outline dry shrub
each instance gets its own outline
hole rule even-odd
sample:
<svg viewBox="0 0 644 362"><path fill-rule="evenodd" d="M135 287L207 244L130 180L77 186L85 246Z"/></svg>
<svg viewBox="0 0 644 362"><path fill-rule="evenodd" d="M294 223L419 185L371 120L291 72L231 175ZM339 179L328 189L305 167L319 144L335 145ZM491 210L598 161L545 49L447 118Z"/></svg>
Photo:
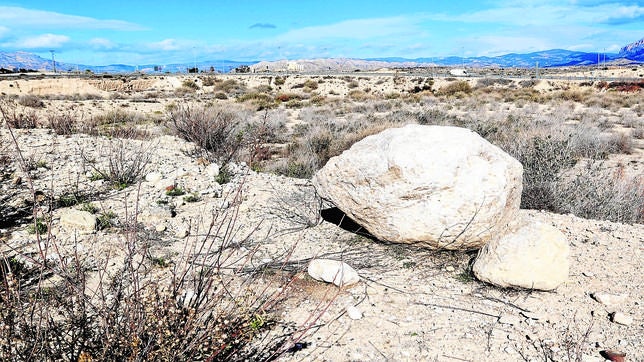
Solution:
<svg viewBox="0 0 644 362"><path fill-rule="evenodd" d="M644 223L644 176L626 176L622 165L613 171L603 169L602 161L588 161L580 168L573 169L555 185L554 189L556 193L555 201L552 210L561 213L572 213L580 217L607 220L625 223Z"/></svg>
<svg viewBox="0 0 644 362"><path fill-rule="evenodd" d="M274 84L278 86L284 85L286 80L286 78L284 77L275 77Z"/></svg>
<svg viewBox="0 0 644 362"><path fill-rule="evenodd" d="M437 91L437 95L442 96L455 96L459 94L459 93L464 94L469 94L472 92L472 88L467 81L456 81L446 85L442 87Z"/></svg>
<svg viewBox="0 0 644 362"><path fill-rule="evenodd" d="M150 160L152 146L146 147L134 147L134 149L128 149L122 139L114 138L108 140L97 148L99 160L92 158L84 151L82 157L84 161L93 171L92 179L100 179L108 181L113 186L118 189L123 189L141 180L145 173Z"/></svg>
<svg viewBox="0 0 644 362"><path fill-rule="evenodd" d="M169 115L170 126L177 135L188 141L193 142L200 148L213 158L221 160L225 163L233 158L239 149L243 141L237 130L237 126L240 122L241 116L237 110L216 106L204 106L192 104L183 104L173 108Z"/></svg>
<svg viewBox="0 0 644 362"><path fill-rule="evenodd" d="M246 92L246 87L233 79L229 79L224 81L216 83L214 86L214 92L223 92L230 96L237 96L242 94Z"/></svg>
<svg viewBox="0 0 644 362"><path fill-rule="evenodd" d="M76 248L70 249L58 244L55 238L44 239L42 253L31 256L14 251L0 254L0 361L62 360L71 361L266 361L273 360L304 336L310 325L305 325L299 330L279 320L280 303L288 296L292 275L277 269L277 274L269 279L262 268L245 266L247 262L236 264L239 245L235 216L237 211L213 216L211 227L188 241L183 253L169 258L152 256L151 242L137 226L135 217L127 225L120 257L103 256L91 259L79 254ZM310 320L315 321L320 317L312 313ZM279 325L280 331L272 332ZM250 240L250 234L242 242Z"/></svg>
<svg viewBox="0 0 644 362"><path fill-rule="evenodd" d="M633 144L632 133L616 132L607 137L606 144L607 144L608 152L611 153L631 154L633 150Z"/></svg>
<svg viewBox="0 0 644 362"><path fill-rule="evenodd" d="M559 99L568 101L572 101L581 103L585 103L593 93L589 90L580 91L578 90L565 90L556 93L551 97L554 99Z"/></svg>
<svg viewBox="0 0 644 362"><path fill-rule="evenodd" d="M43 108L45 105L42 99L38 96L29 94L30 95L24 95L19 97L18 100L18 104L23 105L21 106L36 108Z"/></svg>
<svg viewBox="0 0 644 362"><path fill-rule="evenodd" d="M201 77L203 86L212 86L219 82L222 82L222 80L214 76L206 76L202 78Z"/></svg>
<svg viewBox="0 0 644 362"><path fill-rule="evenodd" d="M145 123L146 119L142 114L116 109L94 117L88 122L77 123L80 132L92 135L98 135L117 138L140 139L146 139L149 135L147 131L136 126Z"/></svg>
<svg viewBox="0 0 644 362"><path fill-rule="evenodd" d="M269 109L277 107L277 104L272 96L268 94L260 92L250 92L241 95L237 97L237 102L248 102L254 105L258 111Z"/></svg>
<svg viewBox="0 0 644 362"><path fill-rule="evenodd" d="M281 102L288 102L292 100L301 100L306 98L303 95L295 93L279 93L275 96L275 100Z"/></svg>
<svg viewBox="0 0 644 362"><path fill-rule="evenodd" d="M348 95L349 98L355 101L364 101L372 98L372 96L361 90L358 90L354 89L349 92Z"/></svg>
<svg viewBox="0 0 644 362"><path fill-rule="evenodd" d="M61 135L70 135L76 133L78 130L78 123L79 123L77 114L71 110L66 110L66 111L54 113L49 113L47 117L48 123L50 128L53 129L56 134Z"/></svg>
<svg viewBox="0 0 644 362"><path fill-rule="evenodd" d="M13 98L2 96L0 99L0 114L8 126L12 128L32 129L37 127L38 121L38 117L36 113L33 109L25 109L24 106L19 106Z"/></svg>
<svg viewBox="0 0 644 362"><path fill-rule="evenodd" d="M476 87L479 88L494 87L492 86L499 84L497 85L505 86L511 84L513 81L509 79L499 78L482 78L478 80L477 81Z"/></svg>

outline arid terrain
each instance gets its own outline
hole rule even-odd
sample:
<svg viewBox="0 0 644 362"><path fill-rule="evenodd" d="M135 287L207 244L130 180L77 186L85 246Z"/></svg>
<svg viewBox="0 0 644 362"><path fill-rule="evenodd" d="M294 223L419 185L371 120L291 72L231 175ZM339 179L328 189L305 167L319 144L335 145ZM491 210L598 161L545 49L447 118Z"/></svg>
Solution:
<svg viewBox="0 0 644 362"><path fill-rule="evenodd" d="M425 361L603 361L606 350L624 352L628 361L644 361L644 282L644 118L642 66L605 69L601 75L624 80L598 80L596 68L551 71L553 78L469 77L433 77L429 72L344 73L340 74L120 75L77 77L31 75L0 78L2 125L0 129L0 246L2 266L0 360L201 360L214 355L216 360ZM552 292L501 289L474 279L470 264L477 252L436 251L379 241L347 231L320 217L320 209L331 206L318 199L309 178L329 160L369 134L411 123L469 127L519 160L524 165L523 215L556 227L568 238L571 252L569 281ZM342 288L314 280L307 275L307 264L314 258L340 259L356 269L360 283Z"/></svg>

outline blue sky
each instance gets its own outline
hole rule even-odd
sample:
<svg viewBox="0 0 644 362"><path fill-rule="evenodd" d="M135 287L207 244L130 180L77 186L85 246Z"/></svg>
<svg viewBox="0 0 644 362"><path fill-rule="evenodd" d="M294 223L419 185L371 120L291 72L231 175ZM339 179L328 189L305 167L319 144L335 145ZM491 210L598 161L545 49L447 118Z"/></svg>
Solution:
<svg viewBox="0 0 644 362"><path fill-rule="evenodd" d="M265 60L343 57L360 58L393 57L488 56L556 49L617 52L622 45L644 38L644 0L534 0L520 1L498 0L485 1L377 0L364 1L360 0L272 1L268 0L170 1L157 0L109 1L76 1L58 0L0 1L0 50L33 52L49 58L49 49L56 50L57 61L96 65L121 63L128 64L163 64L220 59L243 60Z"/></svg>

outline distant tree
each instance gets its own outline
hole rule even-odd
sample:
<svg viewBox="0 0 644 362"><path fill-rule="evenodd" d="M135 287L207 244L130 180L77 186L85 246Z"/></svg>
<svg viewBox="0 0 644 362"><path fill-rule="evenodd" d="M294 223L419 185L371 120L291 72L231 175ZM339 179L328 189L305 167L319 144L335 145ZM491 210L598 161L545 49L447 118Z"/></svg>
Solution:
<svg viewBox="0 0 644 362"><path fill-rule="evenodd" d="M247 65L243 65L236 67L235 70L234 69L235 73L249 73L250 71L250 67Z"/></svg>

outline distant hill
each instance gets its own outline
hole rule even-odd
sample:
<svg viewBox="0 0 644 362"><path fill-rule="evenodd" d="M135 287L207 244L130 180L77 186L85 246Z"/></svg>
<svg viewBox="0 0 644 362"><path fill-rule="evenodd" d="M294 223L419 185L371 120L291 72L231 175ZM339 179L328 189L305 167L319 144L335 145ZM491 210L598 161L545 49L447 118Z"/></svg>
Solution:
<svg viewBox="0 0 644 362"><path fill-rule="evenodd" d="M83 72L89 70L95 73L129 73L137 71L141 71L149 73L154 72L156 68L158 72L186 72L187 69L194 67L194 63L180 63L163 65L163 66L152 64L139 65L115 64L101 66L65 63L56 60L56 70L62 72L79 71ZM6 52L0 51L0 68L3 68L16 71L20 69L43 71L53 71L52 59L46 59L35 54L26 52ZM196 64L199 69L209 71L212 66L213 71L222 72L227 72L241 65L251 65L257 63L256 61L245 62L226 60L213 60L211 61L203 61Z"/></svg>
<svg viewBox="0 0 644 362"><path fill-rule="evenodd" d="M624 58L641 62L644 62L644 37L638 41L629 44L621 48L618 55L620 58Z"/></svg>
<svg viewBox="0 0 644 362"><path fill-rule="evenodd" d="M548 50L524 54L512 53L494 57L470 57L466 58L454 57L418 58L414 59L396 58L377 58L368 60L405 62L412 62L424 64L434 64L442 66L452 66L465 65L469 67L488 67L492 66L503 67L518 67L522 68L535 67L538 61L539 67L567 66L580 65L588 65L597 64L598 57L597 53L591 53L571 51L559 49ZM616 54L601 54L600 57L603 63L604 57L608 61L618 58Z"/></svg>
<svg viewBox="0 0 644 362"><path fill-rule="evenodd" d="M269 70L318 71L324 71L331 70L335 71L372 70L395 67L402 68L425 66L429 64L440 66L457 66L462 65L470 67L510 67L529 68L537 66L544 67L594 65L599 61L644 62L644 38L622 47L618 54L603 54L582 52L557 49L521 54L514 53L492 57L440 57L411 59L396 57L361 59L336 58L325 59L285 60L267 62L249 61L245 62L226 60L215 60L196 62L197 68L202 71L228 72L242 65L246 65L257 71ZM56 61L56 70L65 72L77 70L82 71L89 70L95 73L126 73L140 71L148 73L159 72L185 72L189 68L194 67L195 63L181 63L162 65L149 64L136 66L123 64L117 64L101 66L63 63ZM12 70L25 69L52 71L52 61L31 53L23 52L17 52L9 53L0 51L0 67Z"/></svg>

